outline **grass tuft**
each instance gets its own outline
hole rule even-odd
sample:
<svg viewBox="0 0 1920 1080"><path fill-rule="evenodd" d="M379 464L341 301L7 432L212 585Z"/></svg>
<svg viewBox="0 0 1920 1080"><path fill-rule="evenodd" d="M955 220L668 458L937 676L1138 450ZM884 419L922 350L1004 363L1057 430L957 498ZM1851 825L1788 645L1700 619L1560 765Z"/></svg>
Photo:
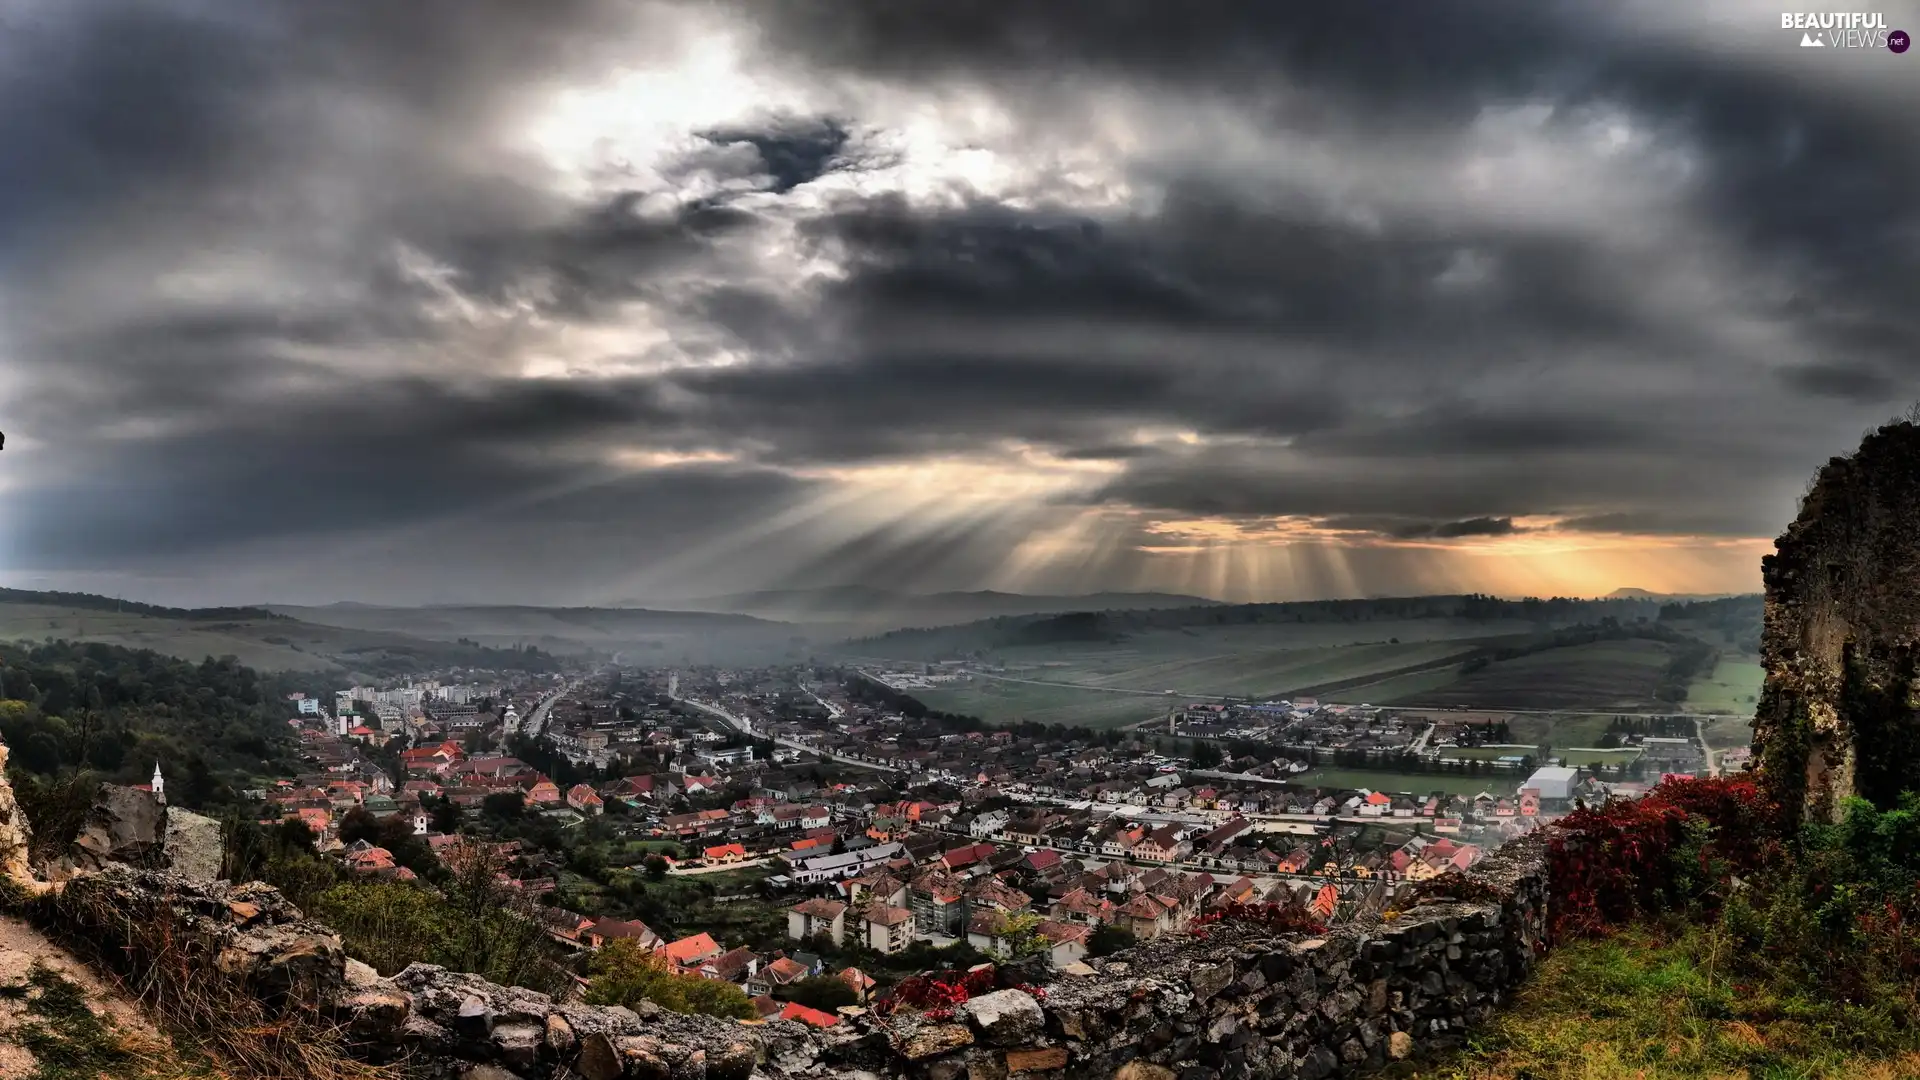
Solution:
<svg viewBox="0 0 1920 1080"><path fill-rule="evenodd" d="M1817 992L1747 981L1735 968L1726 934L1696 927L1669 931L1638 925L1607 939L1564 942L1547 958L1514 999L1463 1049L1395 1068L1386 1075L1407 1080L1869 1080L1920 1080L1920 1037L1911 1000L1851 1004Z"/></svg>

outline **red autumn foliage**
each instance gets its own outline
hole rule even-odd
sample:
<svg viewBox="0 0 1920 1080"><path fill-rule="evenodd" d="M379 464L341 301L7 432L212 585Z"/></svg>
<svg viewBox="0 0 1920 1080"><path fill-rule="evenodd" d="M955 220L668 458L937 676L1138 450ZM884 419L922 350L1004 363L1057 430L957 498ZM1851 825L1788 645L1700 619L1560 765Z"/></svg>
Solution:
<svg viewBox="0 0 1920 1080"><path fill-rule="evenodd" d="M925 1010L930 1015L943 1012L950 1016L952 1008L982 994L993 992L996 984L996 971L992 966L964 972L951 970L912 976L901 981L888 998L876 1003L876 1010L884 1016L903 1006Z"/></svg>
<svg viewBox="0 0 1920 1080"><path fill-rule="evenodd" d="M1196 929L1219 923L1256 926L1277 934L1305 933L1317 934L1326 932L1326 925L1314 918L1311 912L1303 908L1272 903L1249 904L1238 903L1228 905L1194 919L1192 924Z"/></svg>
<svg viewBox="0 0 1920 1080"><path fill-rule="evenodd" d="M1506 891L1488 881L1465 874L1457 870L1449 871L1415 885L1410 892L1407 906L1444 901L1455 901L1469 903L1492 903L1505 899Z"/></svg>
<svg viewBox="0 0 1920 1080"><path fill-rule="evenodd" d="M1548 846L1552 929L1555 936L1603 933L1640 915L1664 910L1678 901L1683 873L1717 872L1746 873L1758 867L1778 834L1779 816L1751 779L1741 778L1670 778L1639 800L1616 800L1578 810L1557 821ZM1689 842L1688 823L1701 820L1713 826L1710 842L1690 857L1698 860L1698 867L1682 866L1679 856Z"/></svg>

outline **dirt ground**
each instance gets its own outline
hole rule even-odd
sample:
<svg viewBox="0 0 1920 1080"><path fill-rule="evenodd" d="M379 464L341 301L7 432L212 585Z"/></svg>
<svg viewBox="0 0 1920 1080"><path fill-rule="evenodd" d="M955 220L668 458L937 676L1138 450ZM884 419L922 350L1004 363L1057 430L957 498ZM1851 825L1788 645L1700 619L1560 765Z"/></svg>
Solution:
<svg viewBox="0 0 1920 1080"><path fill-rule="evenodd" d="M0 986L18 986L26 983L34 964L39 962L81 988L98 1014L108 1017L117 1031L124 1033L129 1042L164 1045L164 1039L136 1007L78 960L22 920L0 916ZM0 996L0 1077L23 1077L33 1075L36 1065L30 1054L9 1039L9 1034L20 1018L26 1004L19 999Z"/></svg>

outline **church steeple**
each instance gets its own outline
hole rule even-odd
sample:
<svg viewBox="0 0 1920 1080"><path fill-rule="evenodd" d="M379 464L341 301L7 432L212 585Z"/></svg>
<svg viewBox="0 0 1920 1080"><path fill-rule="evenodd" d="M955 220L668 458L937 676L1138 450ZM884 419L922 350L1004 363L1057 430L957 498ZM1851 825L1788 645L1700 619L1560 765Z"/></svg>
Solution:
<svg viewBox="0 0 1920 1080"><path fill-rule="evenodd" d="M159 762L156 763L151 782L151 789L158 802L165 805L164 782Z"/></svg>

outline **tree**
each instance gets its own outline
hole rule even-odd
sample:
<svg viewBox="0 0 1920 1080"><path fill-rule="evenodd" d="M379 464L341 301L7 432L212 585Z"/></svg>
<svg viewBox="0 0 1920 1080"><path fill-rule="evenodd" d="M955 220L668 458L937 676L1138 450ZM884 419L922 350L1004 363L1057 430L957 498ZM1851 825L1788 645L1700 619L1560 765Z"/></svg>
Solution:
<svg viewBox="0 0 1920 1080"><path fill-rule="evenodd" d="M436 832L447 835L452 835L458 833L462 817L461 808L449 797L444 795L436 799L423 801L430 815L430 827Z"/></svg>
<svg viewBox="0 0 1920 1080"><path fill-rule="evenodd" d="M1214 769L1224 761L1223 753L1217 744L1211 740L1195 740L1191 756L1194 767L1198 769Z"/></svg>
<svg viewBox="0 0 1920 1080"><path fill-rule="evenodd" d="M858 995L847 983L834 976L818 975L804 979L782 991L784 999L827 1012L832 1012L840 1006L859 1004Z"/></svg>
<svg viewBox="0 0 1920 1080"><path fill-rule="evenodd" d="M647 857L644 863L650 879L658 881L665 877L670 867L666 859L660 855L656 854Z"/></svg>
<svg viewBox="0 0 1920 1080"><path fill-rule="evenodd" d="M1106 924L1097 927L1089 938L1088 945L1089 954L1096 957L1106 956L1131 948L1138 943L1136 936L1131 930L1117 925Z"/></svg>
<svg viewBox="0 0 1920 1080"><path fill-rule="evenodd" d="M586 997L587 1004L636 1006L644 1000L676 1012L745 1019L758 1015L750 1000L740 988L721 980L676 974L662 958L643 950L629 939L617 939L602 947L590 963L591 982Z"/></svg>

